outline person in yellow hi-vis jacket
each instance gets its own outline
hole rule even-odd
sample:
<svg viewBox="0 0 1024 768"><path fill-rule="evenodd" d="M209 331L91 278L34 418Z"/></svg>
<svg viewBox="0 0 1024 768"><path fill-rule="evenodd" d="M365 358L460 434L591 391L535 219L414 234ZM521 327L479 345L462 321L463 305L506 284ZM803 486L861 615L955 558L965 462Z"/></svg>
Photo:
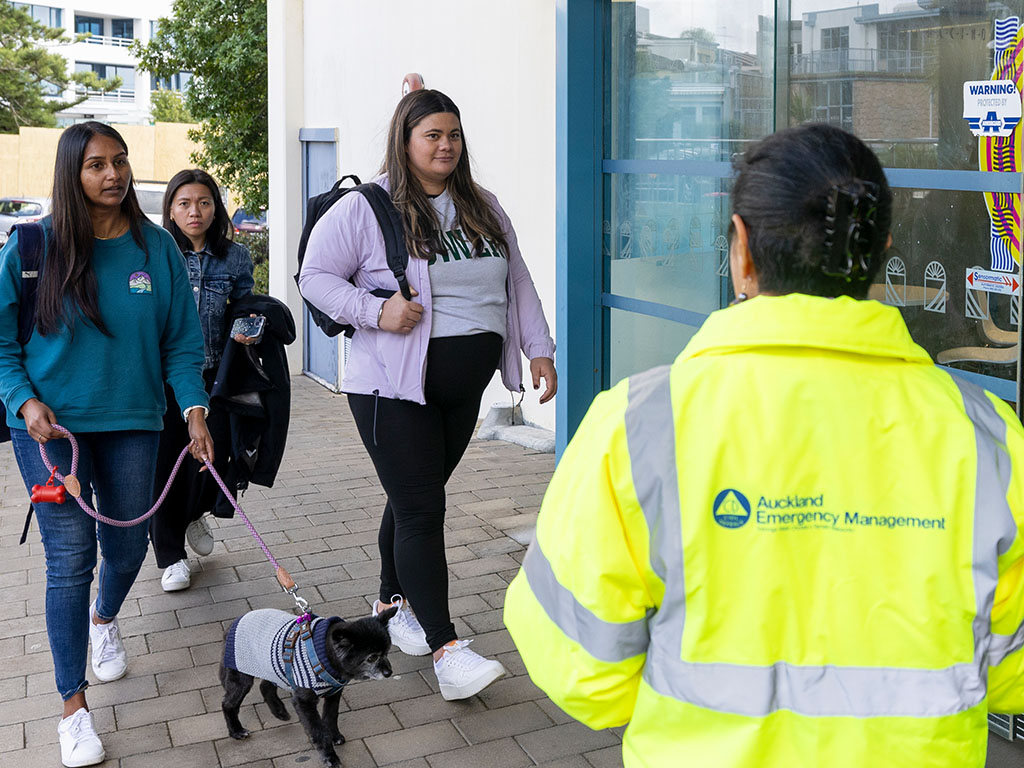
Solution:
<svg viewBox="0 0 1024 768"><path fill-rule="evenodd" d="M912 339L897 309L864 299L888 247L892 196L877 158L860 140L832 126L806 124L765 138L737 161L729 258L736 305L712 313L673 364L631 377L597 397L557 467L541 508L534 542L506 595L504 618L533 680L560 708L594 729L628 724L622 741L625 766L714 768L981 768L985 763L988 712L1024 711L1024 432L1012 410L996 397L937 367Z"/></svg>

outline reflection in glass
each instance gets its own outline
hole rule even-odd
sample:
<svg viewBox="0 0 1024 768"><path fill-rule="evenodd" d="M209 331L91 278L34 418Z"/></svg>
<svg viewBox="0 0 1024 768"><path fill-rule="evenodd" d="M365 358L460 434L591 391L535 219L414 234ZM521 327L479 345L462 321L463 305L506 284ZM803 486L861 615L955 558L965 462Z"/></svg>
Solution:
<svg viewBox="0 0 1024 768"><path fill-rule="evenodd" d="M606 372L609 378L604 383L605 388L612 386L624 378L660 365L671 363L687 344L698 327L615 309L606 309L608 330L606 337L608 341Z"/></svg>
<svg viewBox="0 0 1024 768"><path fill-rule="evenodd" d="M994 21L1023 14L1024 4L1019 0L986 3L979 0L889 0L854 6L847 0L792 0L790 14L789 124L823 120L852 131L870 144L887 167L978 170L978 144L963 118L963 82L990 79L994 65Z"/></svg>
<svg viewBox="0 0 1024 768"><path fill-rule="evenodd" d="M988 222L983 195L975 192L896 189L894 193L893 244L868 296L899 307L915 341L920 344L940 363L1009 380L1016 378L1019 303L1009 296L972 289L967 280L967 271L976 266L988 271L990 256Z"/></svg>
<svg viewBox="0 0 1024 768"><path fill-rule="evenodd" d="M667 174L611 174L606 176L605 210L602 229L605 283L605 290L616 295L645 300L704 314L721 307L728 301L728 263L729 179Z"/></svg>
<svg viewBox="0 0 1024 768"><path fill-rule="evenodd" d="M606 123L606 157L614 159L698 160L726 160L745 143L770 133L773 125L774 3L761 0L730 0L718 3L699 3L688 0L649 0L641 5L633 2L612 2L607 80Z"/></svg>

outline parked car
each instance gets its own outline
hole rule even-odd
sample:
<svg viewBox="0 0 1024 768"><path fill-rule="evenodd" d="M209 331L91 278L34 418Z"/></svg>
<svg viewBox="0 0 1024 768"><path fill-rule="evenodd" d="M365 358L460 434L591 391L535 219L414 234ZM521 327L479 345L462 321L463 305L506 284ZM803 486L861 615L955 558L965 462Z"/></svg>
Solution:
<svg viewBox="0 0 1024 768"><path fill-rule="evenodd" d="M166 182L139 181L135 182L135 191L142 210L147 217L158 226L162 226L162 213L163 199L166 188Z"/></svg>
<svg viewBox="0 0 1024 768"><path fill-rule="evenodd" d="M51 205L50 198L38 197L6 197L0 199L0 246L6 242L13 227L18 224L38 221L50 213Z"/></svg>
<svg viewBox="0 0 1024 768"><path fill-rule="evenodd" d="M257 232L262 232L266 231L267 225L267 212L263 211L257 215L251 214L240 208L234 212L231 219L235 234Z"/></svg>

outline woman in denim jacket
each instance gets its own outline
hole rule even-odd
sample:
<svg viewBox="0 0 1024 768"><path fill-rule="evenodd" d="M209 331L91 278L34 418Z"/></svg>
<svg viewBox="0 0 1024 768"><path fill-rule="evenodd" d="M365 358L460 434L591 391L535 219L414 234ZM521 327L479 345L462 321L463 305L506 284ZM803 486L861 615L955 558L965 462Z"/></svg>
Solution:
<svg viewBox="0 0 1024 768"><path fill-rule="evenodd" d="M227 304L251 293L254 283L251 257L245 246L232 241L230 221L215 180L202 169L186 169L176 174L168 184L163 201L163 225L173 236L184 256L204 338L204 377L207 393L211 390L228 334L225 322ZM164 569L160 584L165 591L178 591L190 587L190 572L185 547L186 538L196 555L208 555L213 549L213 537L204 515L211 510L219 489L208 474L200 474L201 465L188 457L164 502L151 520L150 534L158 566ZM158 483L169 475L186 440L170 391L168 409L160 444L157 475ZM230 436L226 414L213 405L207 419L218 457L216 468L223 476L230 454Z"/></svg>

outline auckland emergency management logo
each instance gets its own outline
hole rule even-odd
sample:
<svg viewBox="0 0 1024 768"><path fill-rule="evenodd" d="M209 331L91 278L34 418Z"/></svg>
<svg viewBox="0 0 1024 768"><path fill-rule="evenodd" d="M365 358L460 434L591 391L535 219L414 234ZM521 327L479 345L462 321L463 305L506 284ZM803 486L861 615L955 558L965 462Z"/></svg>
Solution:
<svg viewBox="0 0 1024 768"><path fill-rule="evenodd" d="M743 526L749 519L751 515L751 507L747 498L737 490L731 489L725 489L718 494L714 500L712 512L716 523L725 528L738 528Z"/></svg>
<svg viewBox="0 0 1024 768"><path fill-rule="evenodd" d="M801 531L832 531L848 533L864 529L889 530L909 529L946 530L946 517L918 517L899 513L899 510L879 509L846 509L842 502L835 501L833 496L818 489L797 489L784 495L752 495L757 504L753 506L744 494L732 488L727 488L717 493L711 510L715 521L722 528L735 529L743 527L754 517L752 528L758 532L785 534ZM834 500L826 504L826 496Z"/></svg>

